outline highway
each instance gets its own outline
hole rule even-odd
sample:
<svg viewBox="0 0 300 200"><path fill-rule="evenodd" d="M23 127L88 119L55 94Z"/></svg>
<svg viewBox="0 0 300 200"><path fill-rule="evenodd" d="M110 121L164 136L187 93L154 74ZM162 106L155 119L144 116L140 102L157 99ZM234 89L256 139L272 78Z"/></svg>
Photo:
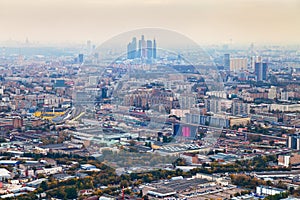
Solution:
<svg viewBox="0 0 300 200"><path fill-rule="evenodd" d="M60 124L64 123L68 120L74 121L78 120L81 116L83 116L85 112L84 113L84 108L81 106L75 106L77 107L73 107L67 110L67 111L64 115L56 117L52 119L52 122L56 124Z"/></svg>

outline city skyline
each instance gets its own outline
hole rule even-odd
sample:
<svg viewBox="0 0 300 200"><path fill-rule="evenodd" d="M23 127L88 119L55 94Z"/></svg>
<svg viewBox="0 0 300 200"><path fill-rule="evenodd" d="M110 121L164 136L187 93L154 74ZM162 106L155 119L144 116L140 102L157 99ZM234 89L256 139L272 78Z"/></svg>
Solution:
<svg viewBox="0 0 300 200"><path fill-rule="evenodd" d="M136 37L133 37L131 42L128 43L127 48L127 58L129 59L133 59L138 58L151 60L152 59L156 59L156 41L154 37L153 41L148 39L146 41L144 35L141 35L141 39L139 40L138 41L138 46L137 43Z"/></svg>
<svg viewBox="0 0 300 200"><path fill-rule="evenodd" d="M184 2L177 0L111 0L76 0L70 1L46 0L34 1L0 0L0 40L11 37L22 42L7 41L0 44L0 199L32 200L37 199L157 200L170 199L176 200L229 199L300 199L300 45L298 41L300 12L296 13L300 0L281 1L277 0L218 0L188 0ZM282 45L289 42L293 45Z"/></svg>
<svg viewBox="0 0 300 200"><path fill-rule="evenodd" d="M0 0L0 9L1 13L0 22L1 27L6 27L2 31L0 38L1 42L10 40L23 41L27 40L34 42L46 43L79 42L90 40L101 43L115 35L128 31L146 27L157 27L175 31L185 35L200 44L205 43L219 43L224 44L231 43L235 44L258 43L292 44L299 43L298 36L300 32L300 11L300 2L295 0L283 1L272 1L267 0L255 1L250 1L228 0L220 2L215 0L209 1L204 0L200 1L190 0L183 2L177 0L173 1L150 0L144 1L129 0L123 1L118 0L110 1L96 1L92 0L86 1L52 1L46 0L38 2L30 0L27 1L9 0Z"/></svg>
<svg viewBox="0 0 300 200"><path fill-rule="evenodd" d="M41 199L120 200L190 200L213 199L233 200L242 199L300 199L300 39L300 0L126 0L0 0L0 199L30 200Z"/></svg>

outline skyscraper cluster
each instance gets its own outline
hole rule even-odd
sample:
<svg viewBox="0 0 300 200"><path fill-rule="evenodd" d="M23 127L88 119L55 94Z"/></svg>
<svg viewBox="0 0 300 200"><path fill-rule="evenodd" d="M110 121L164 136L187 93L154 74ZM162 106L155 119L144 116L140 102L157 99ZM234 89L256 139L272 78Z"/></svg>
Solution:
<svg viewBox="0 0 300 200"><path fill-rule="evenodd" d="M152 40L145 40L145 38L143 34L138 42L138 46L136 37L133 37L131 42L127 45L127 58L129 59L133 59L138 58L151 60L152 58L155 59L157 54L156 53L156 42L155 38L152 42Z"/></svg>

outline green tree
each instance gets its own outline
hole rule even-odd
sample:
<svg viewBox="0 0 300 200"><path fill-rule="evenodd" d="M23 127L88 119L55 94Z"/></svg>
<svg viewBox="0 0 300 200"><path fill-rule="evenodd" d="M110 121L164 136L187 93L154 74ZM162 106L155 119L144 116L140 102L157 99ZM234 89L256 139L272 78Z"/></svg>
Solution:
<svg viewBox="0 0 300 200"><path fill-rule="evenodd" d="M45 191L48 189L48 184L44 181L40 184L40 188L44 189L42 190Z"/></svg>
<svg viewBox="0 0 300 200"><path fill-rule="evenodd" d="M75 187L69 187L65 189L66 197L68 199L76 199L77 197L77 192Z"/></svg>
<svg viewBox="0 0 300 200"><path fill-rule="evenodd" d="M66 198L66 192L65 192L63 187L61 187L54 193L57 198L64 199ZM52 196L51 194L50 196Z"/></svg>

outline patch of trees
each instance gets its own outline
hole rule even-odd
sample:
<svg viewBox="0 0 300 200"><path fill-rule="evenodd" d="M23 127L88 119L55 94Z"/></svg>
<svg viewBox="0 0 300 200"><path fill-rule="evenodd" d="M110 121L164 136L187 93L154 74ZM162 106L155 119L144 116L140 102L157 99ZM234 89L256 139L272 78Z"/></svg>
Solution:
<svg viewBox="0 0 300 200"><path fill-rule="evenodd" d="M242 174L234 175L233 173L230 177L233 184L240 186L245 188L254 189L257 187L255 186L263 185L267 185L267 182L257 178L253 178L249 176Z"/></svg>
<svg viewBox="0 0 300 200"><path fill-rule="evenodd" d="M289 197L288 196L288 193L280 193L282 194L270 195L263 199L266 200L279 200L285 198Z"/></svg>

